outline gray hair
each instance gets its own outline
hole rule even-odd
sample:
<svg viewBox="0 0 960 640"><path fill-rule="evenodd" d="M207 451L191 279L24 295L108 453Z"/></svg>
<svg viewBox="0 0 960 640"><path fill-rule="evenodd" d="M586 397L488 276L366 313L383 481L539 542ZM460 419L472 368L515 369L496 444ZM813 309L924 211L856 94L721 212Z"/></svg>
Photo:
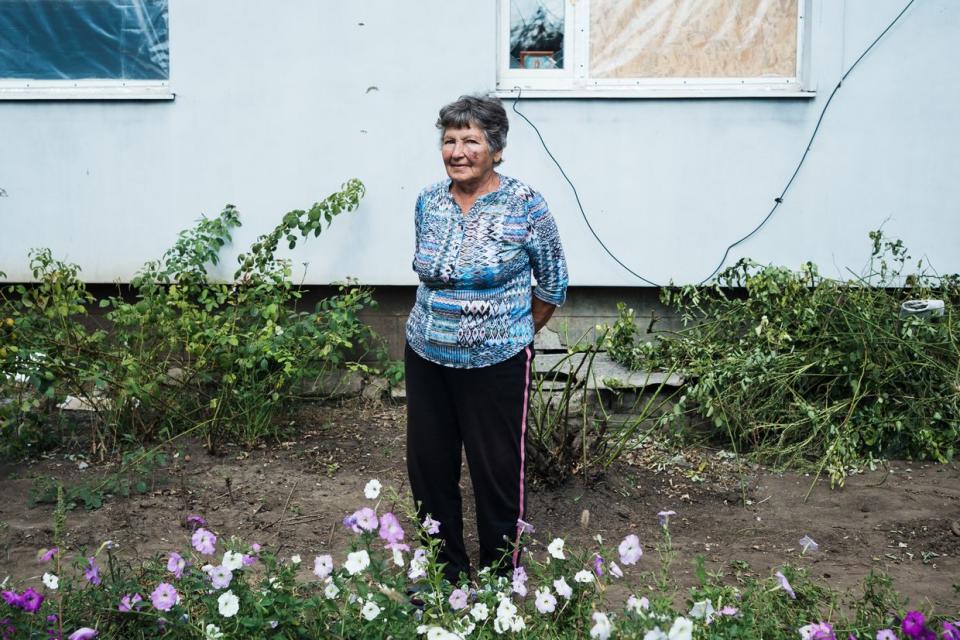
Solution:
<svg viewBox="0 0 960 640"><path fill-rule="evenodd" d="M442 132L449 128L458 129L467 128L472 124L476 126L483 131L491 153L497 153L505 148L509 123L506 112L498 98L492 97L465 95L441 108L436 126ZM502 157L493 164L498 165L502 162Z"/></svg>

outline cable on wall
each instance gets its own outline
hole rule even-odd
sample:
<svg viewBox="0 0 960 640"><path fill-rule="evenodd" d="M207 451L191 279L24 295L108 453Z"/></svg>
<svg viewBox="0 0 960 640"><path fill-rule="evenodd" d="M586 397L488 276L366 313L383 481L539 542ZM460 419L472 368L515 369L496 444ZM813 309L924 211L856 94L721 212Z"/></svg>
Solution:
<svg viewBox="0 0 960 640"><path fill-rule="evenodd" d="M718 273L727 259L731 250L757 233L770 219L782 203L786 194L794 182L807 158L813 143L818 134L825 115L839 89L843 83L858 65L874 47L895 25L913 4L916 0L909 0L900 12L860 55L852 65L847 69L831 92L822 109L803 153L793 172L769 211L757 225L748 233L727 246L717 267L705 278L697 284L702 285ZM517 108L522 92L521 87L515 87L517 94L512 106L513 111L529 124L536 133L544 149L572 190L581 214L590 232L606 253L627 272L643 282L655 287L661 286L631 269L610 250L594 229L585 211L575 186L560 163L549 149L541 133L535 124Z"/></svg>

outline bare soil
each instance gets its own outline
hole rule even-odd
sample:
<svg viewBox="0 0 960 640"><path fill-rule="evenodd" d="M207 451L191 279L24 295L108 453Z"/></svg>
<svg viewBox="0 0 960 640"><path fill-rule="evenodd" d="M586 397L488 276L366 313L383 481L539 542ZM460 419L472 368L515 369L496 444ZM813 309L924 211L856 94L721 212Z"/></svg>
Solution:
<svg viewBox="0 0 960 640"><path fill-rule="evenodd" d="M960 613L960 465L896 461L870 472L852 475L841 490L801 473L778 473L754 466L739 467L727 452L688 448L678 452L651 445L630 454L589 487L577 478L553 490L533 482L529 488L529 520L538 528L535 537L544 544L558 534L571 544L588 543L599 532L609 545L631 531L637 533L648 552L639 566L647 571L657 567L652 548L659 536L657 511L675 510L670 529L679 556L672 575L683 591L695 582L692 560L701 553L712 570L730 570L731 563L746 562L761 577L788 563L807 568L814 577L834 588L857 593L870 570L885 571L910 603L944 615ZM280 555L343 554L350 540L340 521L364 502L362 488L371 477L398 488L406 501L404 448L405 415L403 406L376 406L354 403L342 406L307 406L297 416L298 439L248 451L228 446L222 455L210 456L195 442L181 443L166 468L153 474L147 494L108 498L99 510L71 510L66 523L70 547L94 549L107 538L120 545L120 553L139 558L188 545L184 519L187 514L203 514L213 531L280 548ZM69 451L55 451L36 461L0 465L0 577L34 578L42 572L36 561L36 550L52 544L52 504L28 508L28 495L37 478L50 475L68 484L93 481L117 470L116 463L91 461L85 469ZM464 483L468 543L476 552L472 499L465 467ZM798 540L807 534L819 543L820 551L802 554ZM627 579L637 594L650 587L632 571Z"/></svg>

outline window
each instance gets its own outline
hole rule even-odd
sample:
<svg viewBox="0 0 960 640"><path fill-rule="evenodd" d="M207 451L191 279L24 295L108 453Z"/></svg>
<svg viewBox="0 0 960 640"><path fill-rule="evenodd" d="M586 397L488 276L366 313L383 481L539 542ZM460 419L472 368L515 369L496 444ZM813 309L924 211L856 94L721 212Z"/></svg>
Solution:
<svg viewBox="0 0 960 640"><path fill-rule="evenodd" d="M0 99L143 98L172 98L169 88L168 0L0 0Z"/></svg>
<svg viewBox="0 0 960 640"><path fill-rule="evenodd" d="M526 97L693 97L813 96L803 88L804 44L807 40L804 0L500 0L497 93L514 96L518 87Z"/></svg>

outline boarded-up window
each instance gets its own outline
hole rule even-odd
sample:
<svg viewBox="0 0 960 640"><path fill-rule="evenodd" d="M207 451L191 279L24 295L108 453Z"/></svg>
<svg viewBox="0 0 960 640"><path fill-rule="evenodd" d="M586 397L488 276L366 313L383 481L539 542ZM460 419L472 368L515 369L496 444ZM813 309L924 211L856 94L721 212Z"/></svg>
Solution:
<svg viewBox="0 0 960 640"><path fill-rule="evenodd" d="M791 77L795 75L797 51L797 0L590 0L590 75L595 78L678 77Z"/></svg>
<svg viewBox="0 0 960 640"><path fill-rule="evenodd" d="M597 95L663 95L732 96L813 95L803 90L801 75L808 40L804 37L806 0L501 0L500 41L498 88L503 91L528 90L531 97L541 90L552 96L556 91Z"/></svg>

